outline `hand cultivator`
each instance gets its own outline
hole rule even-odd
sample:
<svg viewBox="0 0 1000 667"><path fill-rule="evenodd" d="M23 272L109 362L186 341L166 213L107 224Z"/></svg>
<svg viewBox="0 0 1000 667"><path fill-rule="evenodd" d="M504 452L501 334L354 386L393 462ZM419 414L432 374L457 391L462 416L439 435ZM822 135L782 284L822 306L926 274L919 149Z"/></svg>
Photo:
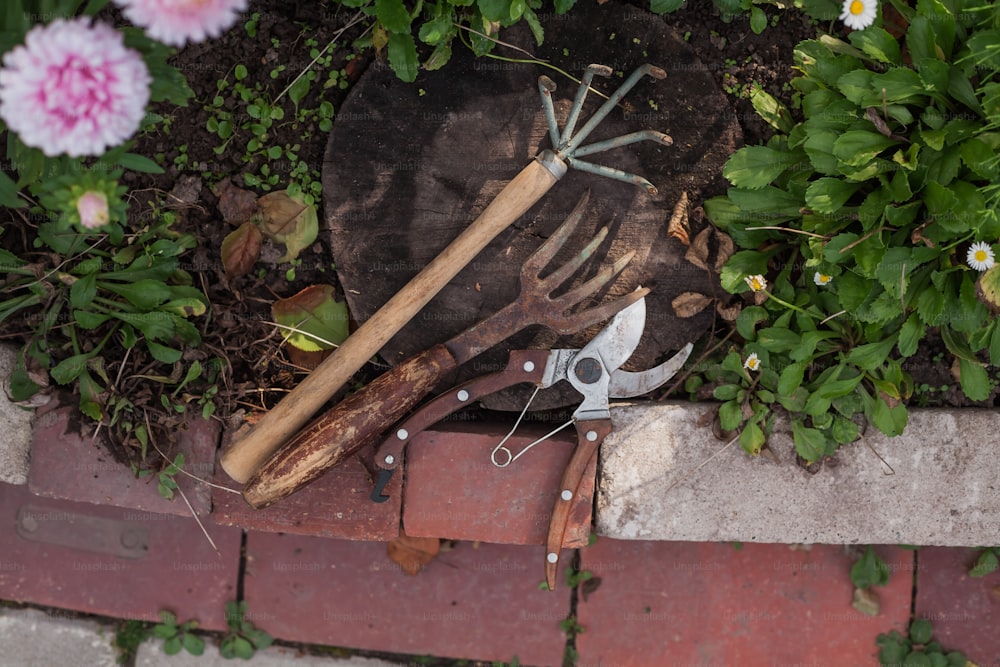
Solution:
<svg viewBox="0 0 1000 667"><path fill-rule="evenodd" d="M581 217L586 196L558 231L529 260L522 272L522 296L492 317L460 335L404 362L331 410L293 438L319 408L499 233L525 214L571 167L635 184L654 194L655 187L642 177L580 160L586 156L645 140L670 146L670 137L659 132L642 131L585 146L581 145L608 114L645 75L662 80L664 71L648 65L638 68L577 132L576 127L594 75L610 76L610 68L592 64L586 71L563 130L558 127L552 97L556 85L544 75L538 82L553 148L541 151L498 195L474 222L318 367L222 456L222 466L233 479L246 483L243 496L255 507L264 507L296 490L368 443L415 406L445 374L482 351L532 323L542 324L561 333L572 333L603 320L641 300L647 290L640 290L609 303L568 316L565 311L608 283L623 270L633 255L628 254L596 277L556 299L550 292L570 278L602 241L607 230L602 230L578 256L543 280L538 279L541 269L552 259Z"/></svg>

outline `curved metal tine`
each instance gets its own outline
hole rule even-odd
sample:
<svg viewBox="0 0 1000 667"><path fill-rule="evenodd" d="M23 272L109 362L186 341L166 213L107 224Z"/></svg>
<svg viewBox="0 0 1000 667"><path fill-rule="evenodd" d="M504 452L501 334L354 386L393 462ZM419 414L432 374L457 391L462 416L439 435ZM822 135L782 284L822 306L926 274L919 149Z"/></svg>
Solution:
<svg viewBox="0 0 1000 667"><path fill-rule="evenodd" d="M521 422L534 399L541 388L541 385L536 385L535 389L512 428L496 446L491 453L491 461L496 467L503 468L507 467L536 445L544 441L575 422L572 419L527 445L520 451L516 454L512 454L511 450L504 445L513 435ZM497 452L503 452L507 457L506 462L501 463L497 461Z"/></svg>
<svg viewBox="0 0 1000 667"><path fill-rule="evenodd" d="M609 77L614 72L611 68L607 66L599 64L590 64L584 73L575 98L565 125L561 134L558 145L553 144L553 148L557 150L565 143L570 140L577 124L581 110L589 90L590 85L596 73L604 77Z"/></svg>
<svg viewBox="0 0 1000 667"><path fill-rule="evenodd" d="M592 325L610 318L650 293L650 288L641 288L615 300L574 314L566 318L562 323L562 327L558 328L552 324L547 325L556 332L565 335L578 332Z"/></svg>
<svg viewBox="0 0 1000 667"><path fill-rule="evenodd" d="M556 90L557 86L549 77L543 75L539 77L538 85L542 103L547 122L553 149L556 149L560 141L560 134L554 108L554 104L552 98L552 93Z"/></svg>
<svg viewBox="0 0 1000 667"><path fill-rule="evenodd" d="M578 170L636 185L645 189L649 194L654 195L659 191L653 184L643 177L627 172L602 165L594 164L570 157L565 158L570 166Z"/></svg>
<svg viewBox="0 0 1000 667"><path fill-rule="evenodd" d="M602 270L599 274L582 284L568 291L559 297L558 301L564 301L569 306L578 303L585 297L597 291L610 282L623 270L635 256L635 251L631 251L626 254L614 262L612 266Z"/></svg>
<svg viewBox="0 0 1000 667"><path fill-rule="evenodd" d="M657 79L662 79L666 77L666 73L660 68L648 64L644 64L635 70L626 80L597 111L588 121L576 136L572 137L562 150L564 154L572 155L575 150L604 119L611 111L638 82L644 76L649 75Z"/></svg>
<svg viewBox="0 0 1000 667"><path fill-rule="evenodd" d="M521 274L522 283L526 280L535 280L558 252L583 218L583 214L588 201L590 192L586 190L568 217L557 229L522 265Z"/></svg>
<svg viewBox="0 0 1000 667"><path fill-rule="evenodd" d="M608 227L602 227L591 241L588 242L586 246L571 259L547 276L541 281L550 286L550 290L553 290L562 284L586 262L590 259L596 249L604 240L608 233Z"/></svg>
<svg viewBox="0 0 1000 667"><path fill-rule="evenodd" d="M672 138L667 134L651 130L644 130L631 133L618 137L598 142L577 148L573 153L573 157L577 158L636 143L643 141L653 141L663 146L671 146L673 142Z"/></svg>

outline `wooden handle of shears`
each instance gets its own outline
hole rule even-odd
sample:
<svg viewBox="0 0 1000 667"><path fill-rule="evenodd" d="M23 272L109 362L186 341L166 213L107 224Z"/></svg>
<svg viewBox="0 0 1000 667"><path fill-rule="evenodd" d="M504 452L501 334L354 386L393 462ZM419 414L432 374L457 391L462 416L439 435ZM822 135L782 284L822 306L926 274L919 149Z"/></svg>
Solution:
<svg viewBox="0 0 1000 667"><path fill-rule="evenodd" d="M406 360L350 396L307 426L266 461L247 481L242 491L244 499L256 509L264 508L300 489L358 451L400 419L457 367L456 361L445 346L440 344Z"/></svg>
<svg viewBox="0 0 1000 667"><path fill-rule="evenodd" d="M306 424L319 409L328 400L494 238L531 208L559 179L551 170L536 158L518 174L495 198L475 221L383 306L273 408L262 416L249 433L234 443L221 457L221 466L236 482L245 482L284 443Z"/></svg>
<svg viewBox="0 0 1000 667"><path fill-rule="evenodd" d="M578 444L565 470L560 483L559 492L550 522L546 545L545 574L548 590L555 590L560 554L570 520L570 513L573 508L578 506L573 500L580 492L580 485L586 470L604 439L612 430L612 423L610 419L601 419L577 422Z"/></svg>

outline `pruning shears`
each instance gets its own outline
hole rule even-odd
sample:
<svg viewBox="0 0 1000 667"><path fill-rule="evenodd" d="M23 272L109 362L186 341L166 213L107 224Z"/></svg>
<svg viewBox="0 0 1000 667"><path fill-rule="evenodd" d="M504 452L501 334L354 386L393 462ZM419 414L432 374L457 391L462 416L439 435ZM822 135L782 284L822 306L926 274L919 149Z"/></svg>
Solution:
<svg viewBox="0 0 1000 667"><path fill-rule="evenodd" d="M401 462L402 452L413 436L449 414L486 395L520 383L536 384L536 391L566 380L583 396L583 401L563 427L575 425L579 442L563 474L546 541L545 573L549 590L553 590L562 546L570 517L571 501L578 495L585 472L603 441L613 430L609 399L645 395L668 381L685 363L693 347L691 342L670 359L655 368L640 372L628 372L621 369L638 345L645 323L646 311L644 297L617 313L611 322L581 349L512 350L505 370L477 378L454 388L437 397L401 424L378 448L374 461L381 471L370 499L376 502L385 502L384 488ZM499 467L506 467L522 456L526 451L561 429L557 429L513 455L504 445L506 438L492 451L492 462Z"/></svg>

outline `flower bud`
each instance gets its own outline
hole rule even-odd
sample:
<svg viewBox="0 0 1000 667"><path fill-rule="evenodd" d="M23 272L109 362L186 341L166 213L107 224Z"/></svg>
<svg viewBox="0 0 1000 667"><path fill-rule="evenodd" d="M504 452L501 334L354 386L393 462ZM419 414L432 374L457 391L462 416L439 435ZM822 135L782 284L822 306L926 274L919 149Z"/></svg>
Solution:
<svg viewBox="0 0 1000 667"><path fill-rule="evenodd" d="M89 229L94 229L102 226L108 223L109 219L109 210L107 198L104 193L97 191L88 191L81 196L77 201L77 210L82 224Z"/></svg>

